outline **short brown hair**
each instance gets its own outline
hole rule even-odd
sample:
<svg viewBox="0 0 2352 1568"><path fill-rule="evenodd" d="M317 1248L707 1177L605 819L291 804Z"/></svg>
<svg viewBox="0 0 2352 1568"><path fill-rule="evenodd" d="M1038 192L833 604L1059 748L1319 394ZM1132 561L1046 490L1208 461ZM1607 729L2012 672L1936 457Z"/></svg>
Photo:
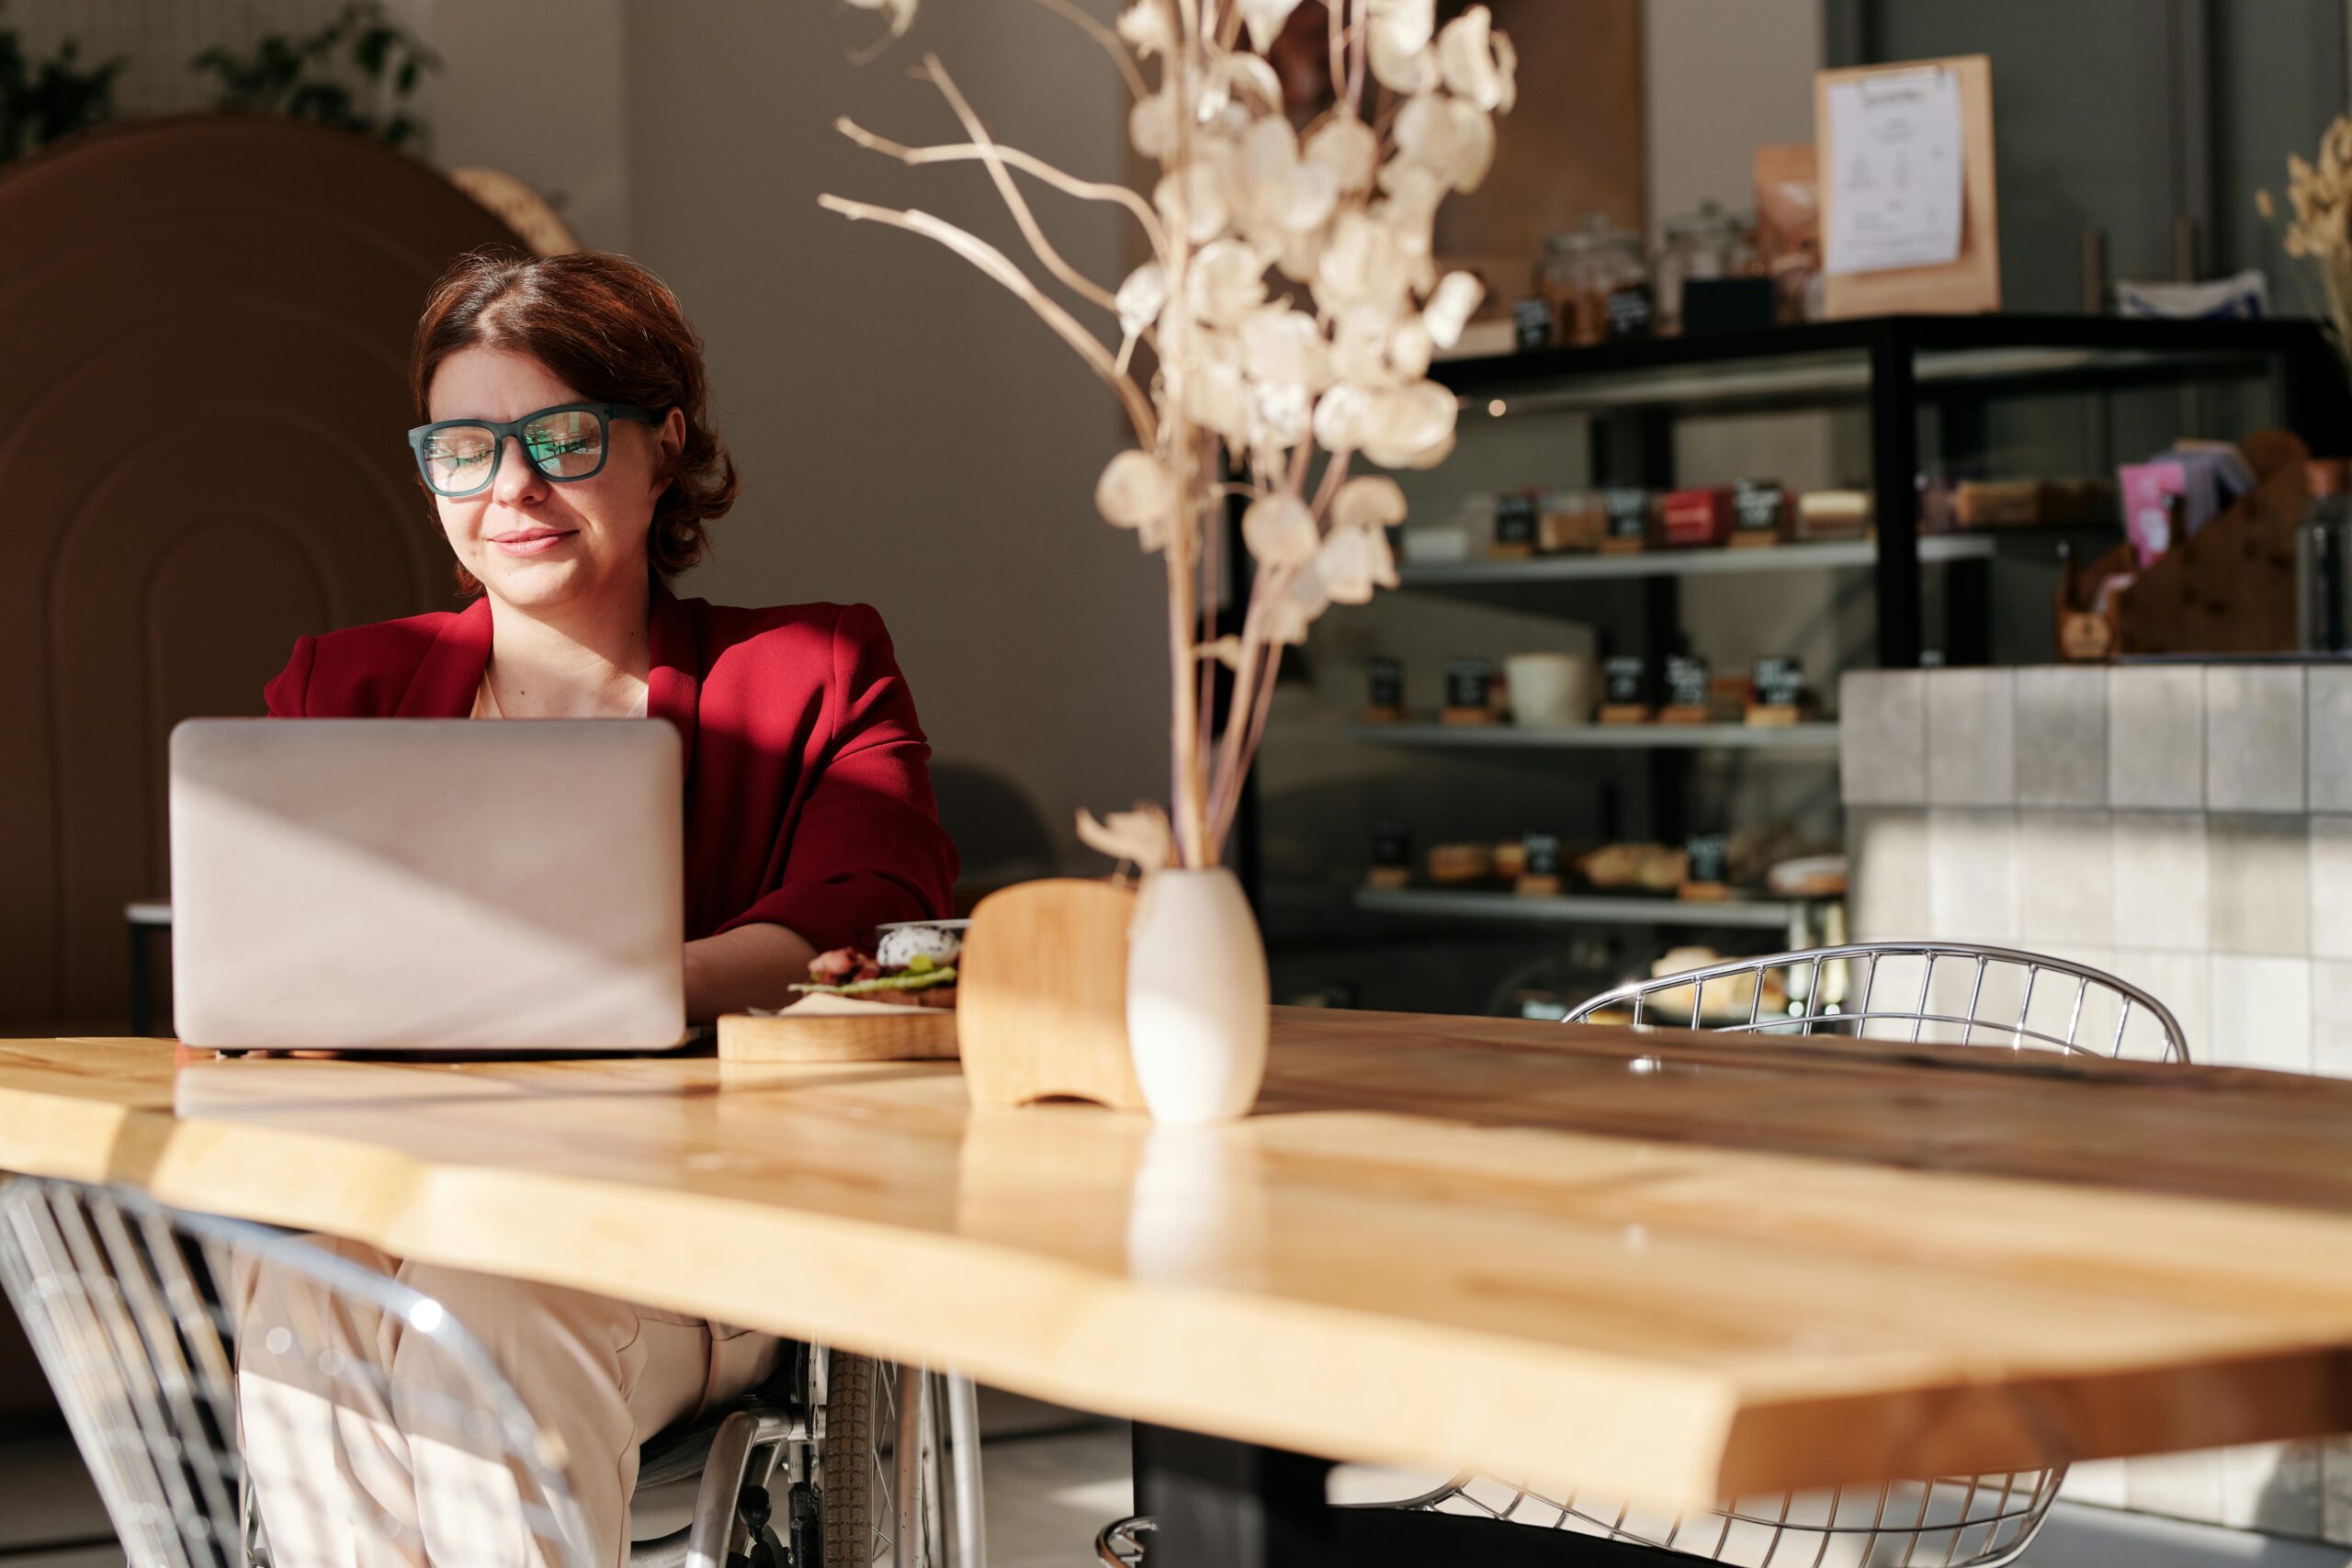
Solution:
<svg viewBox="0 0 2352 1568"><path fill-rule="evenodd" d="M486 346L531 355L589 400L681 410L686 425L684 446L664 470L671 482L657 500L648 542L650 567L665 579L693 568L708 551L707 525L729 510L741 488L735 465L709 421L702 344L669 288L644 266L616 254L586 251L539 258L492 248L461 256L434 287L418 324L411 362L412 385L420 423L430 419L427 398L432 378L445 358L468 347ZM460 590L469 596L481 592L481 583L460 565L457 571Z"/></svg>

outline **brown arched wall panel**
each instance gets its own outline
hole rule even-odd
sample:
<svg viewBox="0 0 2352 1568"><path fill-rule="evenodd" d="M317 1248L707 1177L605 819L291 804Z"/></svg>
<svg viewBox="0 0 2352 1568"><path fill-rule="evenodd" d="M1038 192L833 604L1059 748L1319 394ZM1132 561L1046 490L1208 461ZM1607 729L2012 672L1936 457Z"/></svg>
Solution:
<svg viewBox="0 0 2352 1568"><path fill-rule="evenodd" d="M447 554L413 481L402 432L413 420L404 375L409 336L427 286L458 254L515 240L503 225L427 165L349 134L260 117L199 116L139 122L83 137L0 172L0 546L9 565L0 575L0 1032L119 1029L127 1014L123 904L167 891L163 773L170 727L191 715L259 713L261 684L280 667L297 635L453 604Z"/></svg>

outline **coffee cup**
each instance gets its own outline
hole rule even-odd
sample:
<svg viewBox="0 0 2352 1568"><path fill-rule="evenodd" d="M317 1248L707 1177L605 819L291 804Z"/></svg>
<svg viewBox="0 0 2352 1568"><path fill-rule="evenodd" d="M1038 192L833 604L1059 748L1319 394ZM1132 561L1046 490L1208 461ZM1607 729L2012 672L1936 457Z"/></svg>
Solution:
<svg viewBox="0 0 2352 1568"><path fill-rule="evenodd" d="M1512 656L1504 660L1512 720L1520 726L1555 727L1588 722L1598 699L1598 669L1591 658L1555 652L1534 652Z"/></svg>

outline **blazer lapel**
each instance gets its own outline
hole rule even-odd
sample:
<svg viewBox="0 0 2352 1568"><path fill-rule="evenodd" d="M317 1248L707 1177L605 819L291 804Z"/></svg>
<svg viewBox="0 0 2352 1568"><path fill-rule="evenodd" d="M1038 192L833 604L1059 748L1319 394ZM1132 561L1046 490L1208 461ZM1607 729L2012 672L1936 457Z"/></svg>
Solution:
<svg viewBox="0 0 2352 1568"><path fill-rule="evenodd" d="M411 680L394 717L461 718L469 716L492 649L492 625L490 600L485 593L445 624Z"/></svg>

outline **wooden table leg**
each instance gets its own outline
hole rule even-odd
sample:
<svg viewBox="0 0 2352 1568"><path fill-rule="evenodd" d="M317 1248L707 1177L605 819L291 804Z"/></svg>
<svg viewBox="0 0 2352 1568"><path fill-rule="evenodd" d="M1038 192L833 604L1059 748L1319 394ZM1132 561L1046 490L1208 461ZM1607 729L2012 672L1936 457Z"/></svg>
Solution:
<svg viewBox="0 0 2352 1568"><path fill-rule="evenodd" d="M1331 1461L1236 1441L1138 1423L1132 1428L1136 1511L1155 1520L1156 1529L1145 1536L1144 1568L1429 1568L1439 1563L1476 1563L1481 1568L1666 1568L1691 1558L1574 1532L1457 1515L1330 1506L1325 1490Z"/></svg>
<svg viewBox="0 0 2352 1568"><path fill-rule="evenodd" d="M1334 1561L1328 1537L1330 1514L1324 1491L1330 1462L1259 1446L1136 1422L1133 1429L1136 1511L1154 1518L1157 1529L1147 1538L1146 1568L1318 1568Z"/></svg>

